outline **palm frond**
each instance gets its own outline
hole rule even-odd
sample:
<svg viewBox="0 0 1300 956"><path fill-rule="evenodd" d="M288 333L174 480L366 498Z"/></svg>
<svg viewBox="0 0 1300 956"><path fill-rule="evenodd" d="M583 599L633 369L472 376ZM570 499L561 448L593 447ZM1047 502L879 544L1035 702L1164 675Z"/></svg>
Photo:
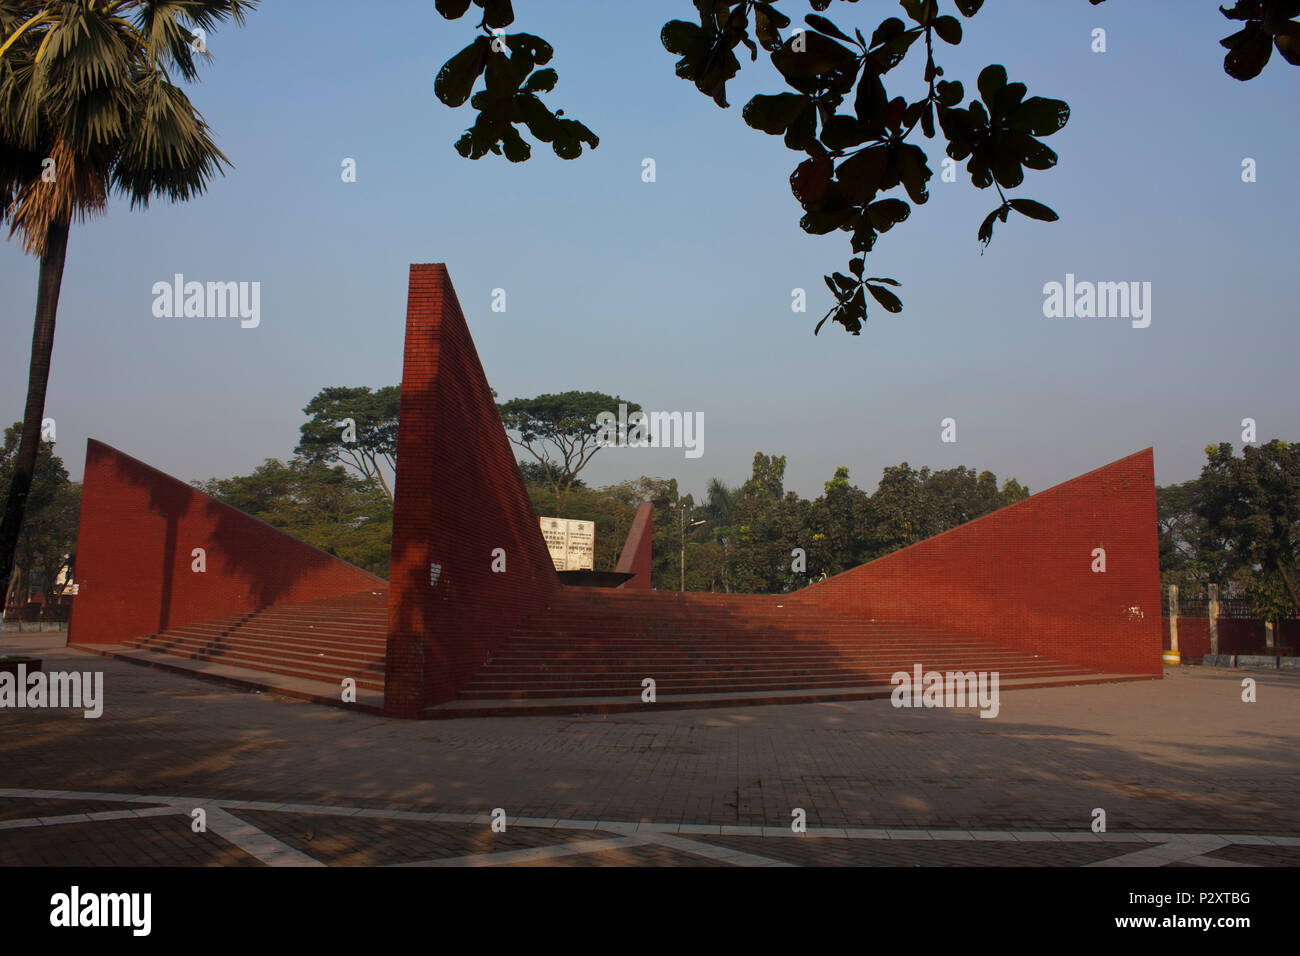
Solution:
<svg viewBox="0 0 1300 956"><path fill-rule="evenodd" d="M105 162L102 156L72 148L66 141L58 140L51 145L48 157L39 157L36 162L37 172L13 191L10 219L10 236L17 234L26 252L38 256L44 254L47 231L50 224L80 222L101 214L107 207L107 184L104 177ZM53 179L48 181L43 175L46 159L52 161Z"/></svg>
<svg viewBox="0 0 1300 956"><path fill-rule="evenodd" d="M210 128L181 88L169 82L159 72L141 76L136 84L139 100L132 114L132 121L110 175L111 184L118 193L129 197L132 207L147 207L151 197L162 195L172 201L184 201L203 191L211 177L231 165L210 134Z"/></svg>
<svg viewBox="0 0 1300 956"><path fill-rule="evenodd" d="M0 61L0 222L7 219L28 252L41 253L49 223L82 220L104 211L109 189L129 198L131 206L146 206L154 196L182 202L202 193L213 176L231 166L216 144L208 125L169 74L169 68L186 81L197 80L197 62L211 58L194 43L194 30L212 31L227 21L241 26L257 0L0 0L0 43L8 44ZM43 176L52 161L56 177Z"/></svg>
<svg viewBox="0 0 1300 956"><path fill-rule="evenodd" d="M256 3L245 0L147 0L136 5L135 23L139 35L144 39L148 56L153 61L163 60L175 66L186 81L194 81L197 77L195 54L206 60L213 59L207 51L195 49L195 28L202 29L206 35L228 20L239 26L243 25L246 14L256 7Z"/></svg>

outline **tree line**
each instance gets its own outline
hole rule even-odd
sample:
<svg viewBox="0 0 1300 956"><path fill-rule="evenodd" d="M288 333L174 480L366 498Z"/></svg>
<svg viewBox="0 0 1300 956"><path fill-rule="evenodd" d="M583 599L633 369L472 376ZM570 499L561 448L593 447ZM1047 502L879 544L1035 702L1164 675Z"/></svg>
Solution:
<svg viewBox="0 0 1300 956"><path fill-rule="evenodd" d="M926 539L1029 496L1029 490L1013 477L1000 482L992 472L964 466L940 470L903 463L886 467L871 494L852 483L848 467L838 467L817 498L807 499L784 487L786 457L757 451L749 476L736 485L715 476L700 500L680 492L676 479L644 476L595 489L580 476L599 451L597 415L626 403L634 412L642 406L621 397L593 391L567 391L497 404L509 439L526 453L518 467L536 513L551 517L584 519L596 522L595 567L612 571L640 501L654 504L653 587L743 593L783 593ZM1298 613L1297 559L1300 554L1300 445L1277 440L1244 446L1239 456L1228 443L1206 447L1206 463L1197 479L1157 488L1157 525L1162 585L1177 584L1186 597L1204 596L1209 583L1219 584L1225 597L1249 598L1262 618L1280 620ZM386 576L392 513L385 470L395 467L399 386L380 388L324 388L304 409L307 418L293 462L269 461L252 476L206 482L203 490L365 568Z"/></svg>
<svg viewBox="0 0 1300 956"><path fill-rule="evenodd" d="M1273 440L1261 445L1246 445L1237 457L1228 443L1206 446L1206 462L1198 478L1156 489L1162 586L1178 585L1181 597L1206 598L1209 584L1217 584L1223 597L1248 598L1261 618L1275 622L1300 614L1297 567L1300 556L1300 443Z"/></svg>
<svg viewBox="0 0 1300 956"><path fill-rule="evenodd" d="M598 414L626 400L596 392L565 392L499 404L509 439L531 453L518 462L521 478L537 515L588 520L596 523L595 568L613 570L640 502L654 505L652 584L656 589L783 594L921 541L1028 497L1030 490L1015 479L964 466L937 471L905 462L884 468L876 489L869 493L852 482L848 467L838 467L815 499L785 489L786 456L755 452L750 475L737 485L715 476L700 499L681 492L676 479L645 476L592 488L579 475L601 448L591 443ZM288 462L270 458L248 475L192 482L196 488L315 546L386 578L392 532L391 472L395 465L400 388L325 388L305 406L299 444ZM1296 615L1300 600L1296 587L1300 539L1300 444L1275 440L1243 448L1239 456L1228 443L1206 446L1206 463L1198 478L1156 489L1161 586L1177 585L1185 598L1204 597L1213 583L1225 598L1248 598L1263 619L1277 621ZM36 580L52 602L61 572L73 571L81 486L71 481L51 442L42 442L8 594L24 596ZM15 422L0 445L0 483L13 468L21 434Z"/></svg>
<svg viewBox="0 0 1300 956"><path fill-rule="evenodd" d="M3 582L7 606L21 607L32 593L40 593L47 607L56 602L60 589L58 581L65 571L71 572L80 509L81 483L72 482L62 459L54 454L54 442L44 440L40 445L31 488L27 501L27 516L17 540L12 571ZM22 428L19 422L5 429L0 452L0 488L11 479L15 466Z"/></svg>

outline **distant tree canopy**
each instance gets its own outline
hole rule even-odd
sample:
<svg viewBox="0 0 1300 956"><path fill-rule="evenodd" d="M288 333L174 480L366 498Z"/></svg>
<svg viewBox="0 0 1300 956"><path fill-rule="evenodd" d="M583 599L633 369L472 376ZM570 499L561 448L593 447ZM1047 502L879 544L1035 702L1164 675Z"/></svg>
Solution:
<svg viewBox="0 0 1300 956"><path fill-rule="evenodd" d="M750 477L737 488L714 477L700 505L679 492L676 480L646 477L598 489L583 489L560 495L545 483L529 484L530 495L539 515L593 520L597 525L595 568L612 571L639 502L650 501L654 507L652 585L671 591L680 587L682 545L686 546L686 589L756 593L779 593L794 590L945 530L1027 496L1028 491L1012 478L1000 485L992 474L963 467L939 471L914 470L906 463L886 469L880 485L873 495L851 485L848 468L840 467L824 487L824 495L810 501L784 489L785 457L756 452ZM806 569L795 571L792 550L802 548L806 555Z"/></svg>
<svg viewBox="0 0 1300 956"><path fill-rule="evenodd" d="M298 457L287 464L270 458L250 475L192 483L200 490L291 535L373 573L387 578L392 534L392 503L377 481L352 474L340 464L332 466Z"/></svg>
<svg viewBox="0 0 1300 956"><path fill-rule="evenodd" d="M337 463L351 469L363 478L376 481L391 501L393 493L385 475L394 473L396 464L400 386L393 385L372 391L370 387L328 387L321 390L302 411L311 418L300 427L300 441L294 453L312 462Z"/></svg>
<svg viewBox="0 0 1300 956"><path fill-rule="evenodd" d="M1297 589L1297 570L1300 553L1300 444L1274 440L1260 446L1245 446L1240 457L1234 456L1231 445L1225 443L1206 448L1207 462L1202 471L1196 513L1206 524L1212 540L1221 541L1226 547L1226 569L1252 572L1251 596L1262 618L1276 622L1300 612L1300 593Z"/></svg>
<svg viewBox="0 0 1300 956"><path fill-rule="evenodd" d="M618 397L592 391L569 391L564 393L540 395L534 398L518 398L497 405L498 411L512 443L525 450L532 458L533 475L539 474L558 496L575 485L579 474L601 447L597 418L604 412L617 416L621 405L626 406L627 414L640 411L642 406Z"/></svg>
<svg viewBox="0 0 1300 956"><path fill-rule="evenodd" d="M1205 597L1209 584L1217 584L1223 597L1250 598L1262 619L1276 621L1300 614L1300 596L1297 591L1300 556L1300 444L1276 440L1257 446L1247 445L1237 457L1228 443L1206 447L1207 460L1199 478L1157 489L1159 545L1162 586L1176 585L1185 597Z"/></svg>
<svg viewBox="0 0 1300 956"><path fill-rule="evenodd" d="M918 127L925 140L941 136L948 160L963 162L975 188L995 187L1000 201L976 230L979 243L989 244L996 222L1006 223L1011 212L1048 223L1059 216L1037 200L1004 194L1023 183L1025 169L1050 170L1058 155L1040 140L1066 126L1070 110L1063 100L1033 96L998 63L984 67L973 84L945 78L939 50L963 42L963 23L946 9L973 18L984 0L898 0L907 21L895 16L843 26L822 15L833 0L806 0L813 11L787 36L795 0L694 0L695 19L666 22L659 40L678 59L675 73L726 109L728 83L742 69L737 50L743 45L754 62L761 47L788 89L753 97L741 112L748 126L782 138L786 147L803 156L790 177L790 187L805 212L799 224L809 234L849 233L852 254L847 269L824 277L836 302L814 331L830 318L856 336L867 319L868 296L889 313L903 310L892 278L865 276L865 260L880 235L907 219L912 205L927 203L931 155L911 137ZM558 83L551 45L535 34L503 32L516 18L511 0L472 0L481 13L480 36L444 64L433 85L438 100L452 108L468 103L478 116L454 146L463 157L478 159L492 152L519 163L532 155L522 129L567 160L600 143L593 131L542 102ZM1242 81L1259 75L1275 50L1289 63L1300 65L1300 0L1239 0L1222 15L1244 27L1223 40L1225 73ZM919 94L897 95L885 86L913 49L925 53ZM437 11L446 19L460 19L471 9L470 0L436 0ZM967 86L979 94L967 100Z"/></svg>
<svg viewBox="0 0 1300 956"><path fill-rule="evenodd" d="M19 598L26 598L26 584L34 574L39 577L46 602L52 600L57 589L55 582L61 573L69 568L75 548L79 515L81 484L72 482L61 458L54 454L54 443L41 441L34 474L26 505L26 513L15 551L13 580L0 581L0 588L8 589L11 584L16 584ZM0 488L6 487L11 479L21 435L21 423L5 429L3 444L0 448Z"/></svg>

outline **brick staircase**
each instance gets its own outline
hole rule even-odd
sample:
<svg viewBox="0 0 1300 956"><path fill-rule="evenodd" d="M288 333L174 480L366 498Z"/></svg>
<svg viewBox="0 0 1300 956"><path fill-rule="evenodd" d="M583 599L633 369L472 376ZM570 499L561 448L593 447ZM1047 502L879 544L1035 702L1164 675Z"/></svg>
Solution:
<svg viewBox="0 0 1300 956"><path fill-rule="evenodd" d="M567 587L548 611L525 620L452 702L425 710L427 716L476 716L493 714L636 710L652 706L641 702L643 678L656 680L656 708L888 697L891 675L920 663L925 670L998 671L1002 688L1075 684L1127 679L980 640L960 637L902 621L865 621L776 596L657 592Z"/></svg>
<svg viewBox="0 0 1300 956"><path fill-rule="evenodd" d="M387 626L387 591L367 591L313 602L275 604L247 613L204 620L141 637L109 647L82 645L84 649L215 678L240 685L261 687L322 702L339 703L342 679L354 678L363 710L382 710Z"/></svg>
<svg viewBox="0 0 1300 956"><path fill-rule="evenodd" d="M495 652L455 700L425 709L423 717L444 717L618 711L660 708L860 699L889 696L891 674L920 664L928 671L998 671L1001 688L1050 686L1131 679L1132 675L1107 674L989 642L957 636L909 622L864 620L779 597L564 587L552 607L525 620ZM342 679L356 680L360 709L382 710L387 620L387 591L369 591L315 602L275 604L249 613L201 621L138 638L102 651L115 656L337 704ZM643 678L656 680L656 704L641 702Z"/></svg>

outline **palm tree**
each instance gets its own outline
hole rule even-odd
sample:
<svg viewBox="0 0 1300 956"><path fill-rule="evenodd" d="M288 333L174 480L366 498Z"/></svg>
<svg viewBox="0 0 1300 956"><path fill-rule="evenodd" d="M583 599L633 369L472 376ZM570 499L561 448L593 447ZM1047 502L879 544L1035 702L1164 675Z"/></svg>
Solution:
<svg viewBox="0 0 1300 956"><path fill-rule="evenodd" d="M0 0L0 195L0 222L7 218L27 253L38 256L40 263L28 387L20 444L0 523L0 582L9 578L38 453L58 303L71 225L104 212L110 189L144 209L154 196L180 202L202 193L213 174L230 165L209 134L209 127L171 76L194 82L199 59L210 59L205 43L208 33L229 19L239 26L258 0Z"/></svg>

